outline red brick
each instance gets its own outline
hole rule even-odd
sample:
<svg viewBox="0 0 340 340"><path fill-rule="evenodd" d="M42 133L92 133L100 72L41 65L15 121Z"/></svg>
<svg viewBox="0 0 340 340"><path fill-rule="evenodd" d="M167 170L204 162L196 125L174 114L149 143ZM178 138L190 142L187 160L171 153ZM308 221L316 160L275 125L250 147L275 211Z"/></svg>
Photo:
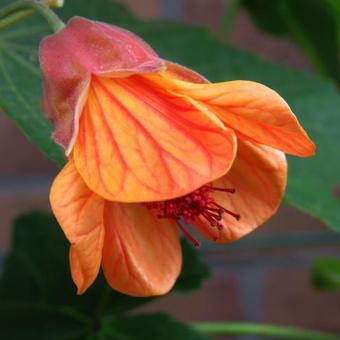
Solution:
<svg viewBox="0 0 340 340"><path fill-rule="evenodd" d="M267 222L259 228L258 233L268 233L277 234L285 232L287 233L302 232L310 232L314 231L318 232L327 231L327 229L324 224L320 221L307 214L282 204L276 214Z"/></svg>
<svg viewBox="0 0 340 340"><path fill-rule="evenodd" d="M340 295L333 293L326 293L318 291L311 286L309 268L293 268L289 267L280 269L272 270L265 283L264 290L265 294L264 299L264 321L269 322L304 327L312 329L335 331L340 331Z"/></svg>
<svg viewBox="0 0 340 340"><path fill-rule="evenodd" d="M142 19L149 19L157 17L161 16L160 15L160 8L161 8L160 4L160 0L142 0L144 1L136 0L121 0L121 2L127 6L130 10L132 12L138 17Z"/></svg>
<svg viewBox="0 0 340 340"><path fill-rule="evenodd" d="M20 188L13 190L9 187L5 190L4 189L0 190L0 255L8 249L10 244L11 228L12 223L15 217L22 213L32 210L49 210L48 195L48 185L37 185L30 188Z"/></svg>
<svg viewBox="0 0 340 340"><path fill-rule="evenodd" d="M189 23L200 25L204 25L209 27L216 31L218 30L221 21L226 12L226 6L225 1L221 0L211 0L207 1L205 0L185 0L183 5L184 11L184 20Z"/></svg>
<svg viewBox="0 0 340 340"><path fill-rule="evenodd" d="M44 175L45 176L55 174L58 168L30 142L27 139L21 131L0 111L0 153L1 157L0 170L0 176L18 176L23 177Z"/></svg>
<svg viewBox="0 0 340 340"><path fill-rule="evenodd" d="M198 292L187 294L178 294L166 296L143 308L144 311L154 312L157 311L167 311L177 319L185 321L215 321L238 320L243 318L240 302L237 279L231 275L227 274L220 270L215 270L214 276L208 280Z"/></svg>
<svg viewBox="0 0 340 340"><path fill-rule="evenodd" d="M268 60L279 63L305 69L313 69L313 67L300 49L293 43L286 39L276 38L262 32L255 26L245 10L239 10L226 37L221 36L221 23L223 19L227 14L231 1L215 0L183 0L184 4L184 21L199 25L205 25L214 31L221 39L226 40L233 45L247 51L254 52Z"/></svg>
<svg viewBox="0 0 340 340"><path fill-rule="evenodd" d="M230 38L230 42L235 46L250 52L254 52L258 55L263 57L268 60L278 63L309 70L313 68L308 60L300 49L292 42L286 39L279 39L259 31L254 25L245 11L241 10L237 16L231 31Z"/></svg>

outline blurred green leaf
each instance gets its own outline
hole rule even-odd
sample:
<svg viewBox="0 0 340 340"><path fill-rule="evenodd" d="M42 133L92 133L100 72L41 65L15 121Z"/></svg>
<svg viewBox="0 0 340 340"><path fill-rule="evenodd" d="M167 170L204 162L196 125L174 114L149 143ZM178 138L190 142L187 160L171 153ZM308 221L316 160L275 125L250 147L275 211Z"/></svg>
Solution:
<svg viewBox="0 0 340 340"><path fill-rule="evenodd" d="M338 23L339 5L340 2L336 0L274 0L270 1L262 0L243 0L244 5L253 20L259 28L268 33L288 38L296 42L304 51L311 61L320 72L332 79L340 86L340 67L339 63L340 43L340 32Z"/></svg>
<svg viewBox="0 0 340 340"><path fill-rule="evenodd" d="M8 335L16 323L17 328L12 334L14 339L23 339L22 335L27 333L27 339L34 339L35 333L37 339L48 339L51 334L56 337L63 334L87 334L105 331L104 320L114 318L114 324L116 328L120 324L115 318L143 304L153 301L156 298L137 298L124 295L114 291L107 285L102 275L98 278L93 286L83 295L78 297L69 272L68 255L69 245L63 233L52 215L45 213L34 212L19 217L14 224L13 244L10 253L5 261L4 268L0 281L0 339L9 339ZM178 291L185 291L197 289L208 275L208 269L198 258L198 252L188 248L188 242L183 242L184 262L182 272L174 289ZM164 316L156 316L156 319L166 320L165 328L172 324L176 330L176 322ZM120 332L124 333L125 339L130 339L125 331L126 319L123 318ZM178 324L179 331L187 329L185 325ZM112 331L112 324L107 328ZM138 317L135 322L139 326ZM38 333L33 332L38 329Z"/></svg>
<svg viewBox="0 0 340 340"><path fill-rule="evenodd" d="M315 287L323 290L340 291L340 258L320 258L313 264L312 271L312 281Z"/></svg>
<svg viewBox="0 0 340 340"><path fill-rule="evenodd" d="M24 304L13 304L11 305L0 303L0 338L8 340L63 340L61 339L69 340L84 339L88 326L71 317L66 313L64 313L54 310L52 311L41 306Z"/></svg>
<svg viewBox="0 0 340 340"><path fill-rule="evenodd" d="M132 17L123 7L108 0L88 1L84 7L82 0L66 1L66 6L58 12L65 21L75 14L112 23L134 31L150 43L161 56L195 69L213 81L240 79L246 79L264 83L279 92L288 102L317 145L317 156L309 159L289 158L289 177L286 202L321 219L335 230L340 231L340 199L334 194L340 185L338 171L340 164L339 156L340 142L339 116L340 96L333 84L320 78L319 76L265 62L250 54L241 52L215 40L208 30L175 23L154 22L144 23ZM12 46L12 50L30 67L23 68L14 63L14 58L1 59L2 54L9 52L0 51L0 60L5 63L3 69L7 78L0 74L1 84L0 105L8 116L15 120L37 145L49 152L46 147L51 146L51 158L62 162L62 158L56 156L58 148L46 139L50 132L50 128L41 128L47 124L40 112L39 105L40 87L38 77L33 78L31 71L38 75L36 48L42 33L46 28L39 20L33 19L0 33L0 45L5 46ZM12 90L13 81L18 93L30 102L30 111ZM36 36L29 35L35 30L39 31ZM32 116L32 111L38 113ZM31 134L34 127L35 133Z"/></svg>
<svg viewBox="0 0 340 340"><path fill-rule="evenodd" d="M106 317L96 320L80 321L72 315L72 311L56 311L41 307L23 306L16 305L11 308L4 308L0 305L0 335L1 339L16 340L71 340L85 340L105 340L109 339L120 340L147 340L151 339L174 340L206 340L210 338L196 331L188 325L177 321L165 314L161 313L127 316Z"/></svg>
<svg viewBox="0 0 340 340"><path fill-rule="evenodd" d="M152 339L171 340L205 340L209 338L195 331L191 328L182 323L180 323L164 313L156 313L154 314L149 314L124 317L111 320L104 320L103 323L102 332L98 335L104 339L131 340L148 340Z"/></svg>
<svg viewBox="0 0 340 340"><path fill-rule="evenodd" d="M35 17L12 27L11 28L0 32L0 112L2 111L8 115L26 135L28 139L38 146L43 152L60 165L64 163L64 157L61 150L50 138L52 130L52 126L43 116L40 108L41 86L38 58L37 50L38 52L39 42L45 35L49 33L49 29L45 22L40 18ZM8 1L0 1L0 8Z"/></svg>
<svg viewBox="0 0 340 340"><path fill-rule="evenodd" d="M84 312L89 313L96 309L98 303L103 297L106 290L105 280L100 278L89 290L88 293L81 296L77 296L75 287L72 282L69 270L68 251L69 245L54 217L49 214L36 212L24 215L16 219L14 223L11 252L5 260L3 273L0 282L0 301L35 303L39 303L45 305L76 305L78 309Z"/></svg>
<svg viewBox="0 0 340 340"><path fill-rule="evenodd" d="M149 300L144 298L134 298L115 292L107 294L113 290L107 286L103 277L99 277L96 284L91 287L87 293L81 296L74 295L76 291L72 282L69 270L68 255L69 245L56 220L51 214L37 212L33 212L17 218L14 224L13 242L11 252L5 261L3 277L0 282L0 298L22 301L37 302L52 304L82 303L87 304L91 301L97 303L101 295L109 295L115 303L116 309L120 301L130 309L135 306L137 301L144 301ZM209 276L209 268L198 258L198 252L184 239L182 243L183 253L183 265L182 272L176 283L174 289L183 292L199 288L204 280ZM106 286L109 291L104 291ZM95 308L90 304L89 308ZM26 283L21 287L22 282Z"/></svg>
<svg viewBox="0 0 340 340"><path fill-rule="evenodd" d="M333 11L334 16L337 20L338 35L340 31L340 2L337 0L325 0L327 1L329 6L330 6L332 11Z"/></svg>

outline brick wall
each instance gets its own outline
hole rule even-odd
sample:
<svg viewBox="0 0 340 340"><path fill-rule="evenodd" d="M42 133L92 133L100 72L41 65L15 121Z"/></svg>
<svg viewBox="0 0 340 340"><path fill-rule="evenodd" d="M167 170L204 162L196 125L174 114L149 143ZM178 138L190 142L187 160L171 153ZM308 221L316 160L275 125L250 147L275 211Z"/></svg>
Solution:
<svg viewBox="0 0 340 340"><path fill-rule="evenodd" d="M263 321L328 330L340 331L340 295L320 293L312 288L309 281L309 268L314 259L321 255L340 254L339 246L340 238L330 232L319 222L297 211L283 207L278 215L257 232L232 247L217 247L205 244L201 251L205 259L213 268L213 276L198 293L165 298L146 308L150 310L164 309L171 311L178 317L184 320L234 320ZM18 213L32 209L49 209L47 197L51 181L58 169L30 144L16 127L4 116L0 114L0 152L2 160L0 164L0 252L4 252L8 249L10 240L10 222ZM144 19L163 18L188 22L197 25L207 25L217 34L220 20L228 8L228 1L217 0L124 0L135 14ZM263 35L256 30L245 13L241 12L237 17L228 40L236 46L259 54L269 60L306 69L312 68L296 47L288 41L273 39Z"/></svg>

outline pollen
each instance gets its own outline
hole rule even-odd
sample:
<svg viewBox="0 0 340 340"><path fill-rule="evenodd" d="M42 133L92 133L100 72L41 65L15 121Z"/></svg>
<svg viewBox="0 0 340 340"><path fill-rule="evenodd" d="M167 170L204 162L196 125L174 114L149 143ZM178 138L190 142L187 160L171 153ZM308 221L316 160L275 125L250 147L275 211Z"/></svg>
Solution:
<svg viewBox="0 0 340 340"><path fill-rule="evenodd" d="M240 215L231 211L216 203L213 197L213 193L218 191L228 194L235 194L235 188L221 188L210 185L205 185L196 190L191 193L181 197L165 201L145 203L145 206L149 209L156 210L158 218L167 218L175 220L178 227L188 239L195 247L199 247L200 243L190 234L181 222L182 221L186 224L193 224L197 218L201 217L207 221L212 228L216 228L221 231L223 229L223 225L221 222L224 214L227 214L240 221ZM215 237L213 240L218 241Z"/></svg>

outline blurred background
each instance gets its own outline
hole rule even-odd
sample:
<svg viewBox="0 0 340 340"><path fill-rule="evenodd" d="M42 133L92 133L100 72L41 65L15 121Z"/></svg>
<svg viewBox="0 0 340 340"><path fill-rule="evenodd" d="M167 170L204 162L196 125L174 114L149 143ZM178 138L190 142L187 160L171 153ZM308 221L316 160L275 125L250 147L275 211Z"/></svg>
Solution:
<svg viewBox="0 0 340 340"><path fill-rule="evenodd" d="M213 275L204 285L203 289L190 295L177 294L160 299L144 308L146 310L167 310L180 320L191 321L207 320L222 321L242 320L270 322L329 331L340 331L340 294L322 292L315 289L311 283L310 271L312 263L321 256L340 256L340 236L329 230L319 221L294 209L282 206L279 212L272 220L252 234L234 245L228 246L217 246L205 243L199 251L206 262L212 267ZM224 36L221 24L230 9L230 1L218 0L121 0L136 16L144 20L161 19L184 22L207 27L220 39L227 41L236 47L253 52L266 60L310 71L313 67L300 48L287 39L275 38L259 31L243 8L238 10L230 30ZM10 227L12 219L21 213L32 209L49 210L48 193L51 182L58 170L34 145L30 144L14 124L5 115L0 115L0 259L10 247Z"/></svg>

